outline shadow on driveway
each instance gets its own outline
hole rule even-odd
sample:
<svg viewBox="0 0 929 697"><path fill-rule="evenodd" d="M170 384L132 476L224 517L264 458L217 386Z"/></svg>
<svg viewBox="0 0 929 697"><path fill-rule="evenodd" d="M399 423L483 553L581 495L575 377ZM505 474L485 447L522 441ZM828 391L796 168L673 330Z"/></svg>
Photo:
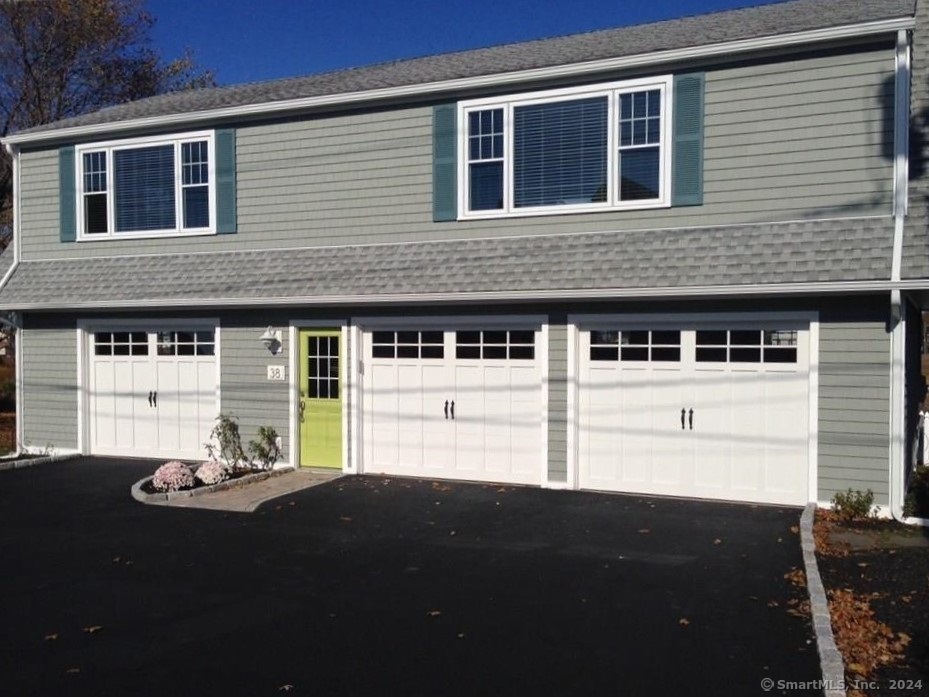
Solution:
<svg viewBox="0 0 929 697"><path fill-rule="evenodd" d="M797 594L782 576L802 563L796 534L797 509L374 477L348 477L267 503L252 515L146 506L129 498L130 484L154 471L158 463L102 458L83 458L0 474L0 637L0 692L12 695L201 695L656 695L760 695L762 678L802 682L820 678L809 622L786 614L786 602ZM813 689L787 691L787 695L822 694Z"/></svg>

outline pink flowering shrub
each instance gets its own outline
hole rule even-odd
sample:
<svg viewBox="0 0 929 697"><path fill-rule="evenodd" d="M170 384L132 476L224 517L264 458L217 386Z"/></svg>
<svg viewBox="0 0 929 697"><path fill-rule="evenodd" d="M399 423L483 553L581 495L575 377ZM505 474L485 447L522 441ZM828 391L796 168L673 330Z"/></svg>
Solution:
<svg viewBox="0 0 929 697"><path fill-rule="evenodd" d="M194 476L199 481L205 485L211 485L219 483L228 478L229 474L229 468L223 463L217 460L212 460L205 463L198 468Z"/></svg>
<svg viewBox="0 0 929 697"><path fill-rule="evenodd" d="M194 483L194 476L192 470L185 463L178 461L170 461L158 468L153 477L152 481L152 485L156 490L168 492L177 491L181 489L193 487Z"/></svg>

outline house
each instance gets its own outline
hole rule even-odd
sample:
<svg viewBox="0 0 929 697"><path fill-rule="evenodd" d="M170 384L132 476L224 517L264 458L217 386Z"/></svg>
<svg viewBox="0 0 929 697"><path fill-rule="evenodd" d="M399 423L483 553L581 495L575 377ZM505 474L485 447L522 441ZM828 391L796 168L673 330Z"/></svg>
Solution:
<svg viewBox="0 0 929 697"><path fill-rule="evenodd" d="M0 259L0 308L18 317L19 438L24 447L90 454L199 459L217 413L235 414L247 440L263 424L278 430L288 464L377 473L783 504L829 501L836 491L872 489L879 505L899 515L922 387L919 378L920 315L929 285L927 134L929 115L929 2L911 0L795 0L751 8L296 78L158 96L12 134L4 139L15 165L15 242Z"/></svg>

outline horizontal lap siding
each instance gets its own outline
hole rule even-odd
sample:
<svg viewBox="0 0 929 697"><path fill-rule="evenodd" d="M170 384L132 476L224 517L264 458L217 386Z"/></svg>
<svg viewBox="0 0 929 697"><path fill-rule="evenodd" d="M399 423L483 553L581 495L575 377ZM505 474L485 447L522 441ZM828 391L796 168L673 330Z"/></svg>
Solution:
<svg viewBox="0 0 929 697"><path fill-rule="evenodd" d="M848 323L823 323L820 329L819 382L819 436L818 499L827 502L838 491L872 489L877 504L886 505L888 497L889 437L889 364L890 352L889 337L882 322L852 322Z"/></svg>
<svg viewBox="0 0 929 697"><path fill-rule="evenodd" d="M289 388L290 380L288 358L291 349L285 322L281 332L283 347L280 354L272 355L257 339L265 330L268 324L257 323L253 326L221 326L221 412L237 418L244 445L256 437L258 428L262 426L272 426L282 438L282 461L289 461ZM267 365L282 365L287 372L285 381L267 381ZM274 325L281 329L281 324Z"/></svg>
<svg viewBox="0 0 929 697"><path fill-rule="evenodd" d="M726 224L854 215L890 214L892 170L892 106L888 90L894 72L891 47L836 55L798 56L786 61L707 70L704 205L698 207L451 223L432 223L432 110L429 106L317 117L237 128L238 235L213 237L62 244L58 240L57 151L24 154L23 187L24 257L32 258L390 242L456 238Z"/></svg>
<svg viewBox="0 0 929 697"><path fill-rule="evenodd" d="M548 362L548 477L550 482L565 482L567 478L567 422L568 418L567 387L568 348L566 316L550 317L549 331Z"/></svg>
<svg viewBox="0 0 929 697"><path fill-rule="evenodd" d="M77 341L75 328L26 328L22 333L23 379L23 409L24 445L36 448L51 448L77 449L78 444L77 410L78 406L77 383Z"/></svg>

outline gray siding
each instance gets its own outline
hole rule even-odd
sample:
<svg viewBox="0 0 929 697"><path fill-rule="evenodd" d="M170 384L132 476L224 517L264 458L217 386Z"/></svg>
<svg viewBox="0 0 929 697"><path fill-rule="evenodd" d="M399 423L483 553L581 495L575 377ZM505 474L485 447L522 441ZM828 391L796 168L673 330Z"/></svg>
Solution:
<svg viewBox="0 0 929 697"><path fill-rule="evenodd" d="M61 244L58 239L57 152L28 152L23 154L23 252L26 259L382 242L724 224L890 213L892 174L892 102L888 88L892 81L893 57L890 47L712 69L707 72L704 205L699 207L433 224L431 217L431 106L319 117L240 127L237 132L238 201L239 234L228 236Z"/></svg>
<svg viewBox="0 0 929 697"><path fill-rule="evenodd" d="M291 348L285 325L282 332L283 346L281 354L271 355L258 340L269 323L247 323L247 319L237 319L221 324L221 345L220 349L221 371L221 412L237 418L244 446L255 437L260 426L272 426L282 438L283 461L289 461L289 374L287 380L280 382L267 380L267 365L282 365L289 372L289 352Z"/></svg>
<svg viewBox="0 0 929 697"><path fill-rule="evenodd" d="M889 473L890 339L882 321L862 322L823 323L820 328L819 430L818 497L820 501L829 501L837 491L872 489L878 505L887 505Z"/></svg>
<svg viewBox="0 0 929 697"><path fill-rule="evenodd" d="M24 446L43 449L47 447L69 449L76 449L78 445L77 413L78 405L77 382L77 353L76 324L30 324L21 333L23 360L23 382L22 409Z"/></svg>
<svg viewBox="0 0 929 697"><path fill-rule="evenodd" d="M568 419L567 388L568 346L566 316L550 317L549 331L548 364L548 477L551 482L564 482L567 478L567 423Z"/></svg>

